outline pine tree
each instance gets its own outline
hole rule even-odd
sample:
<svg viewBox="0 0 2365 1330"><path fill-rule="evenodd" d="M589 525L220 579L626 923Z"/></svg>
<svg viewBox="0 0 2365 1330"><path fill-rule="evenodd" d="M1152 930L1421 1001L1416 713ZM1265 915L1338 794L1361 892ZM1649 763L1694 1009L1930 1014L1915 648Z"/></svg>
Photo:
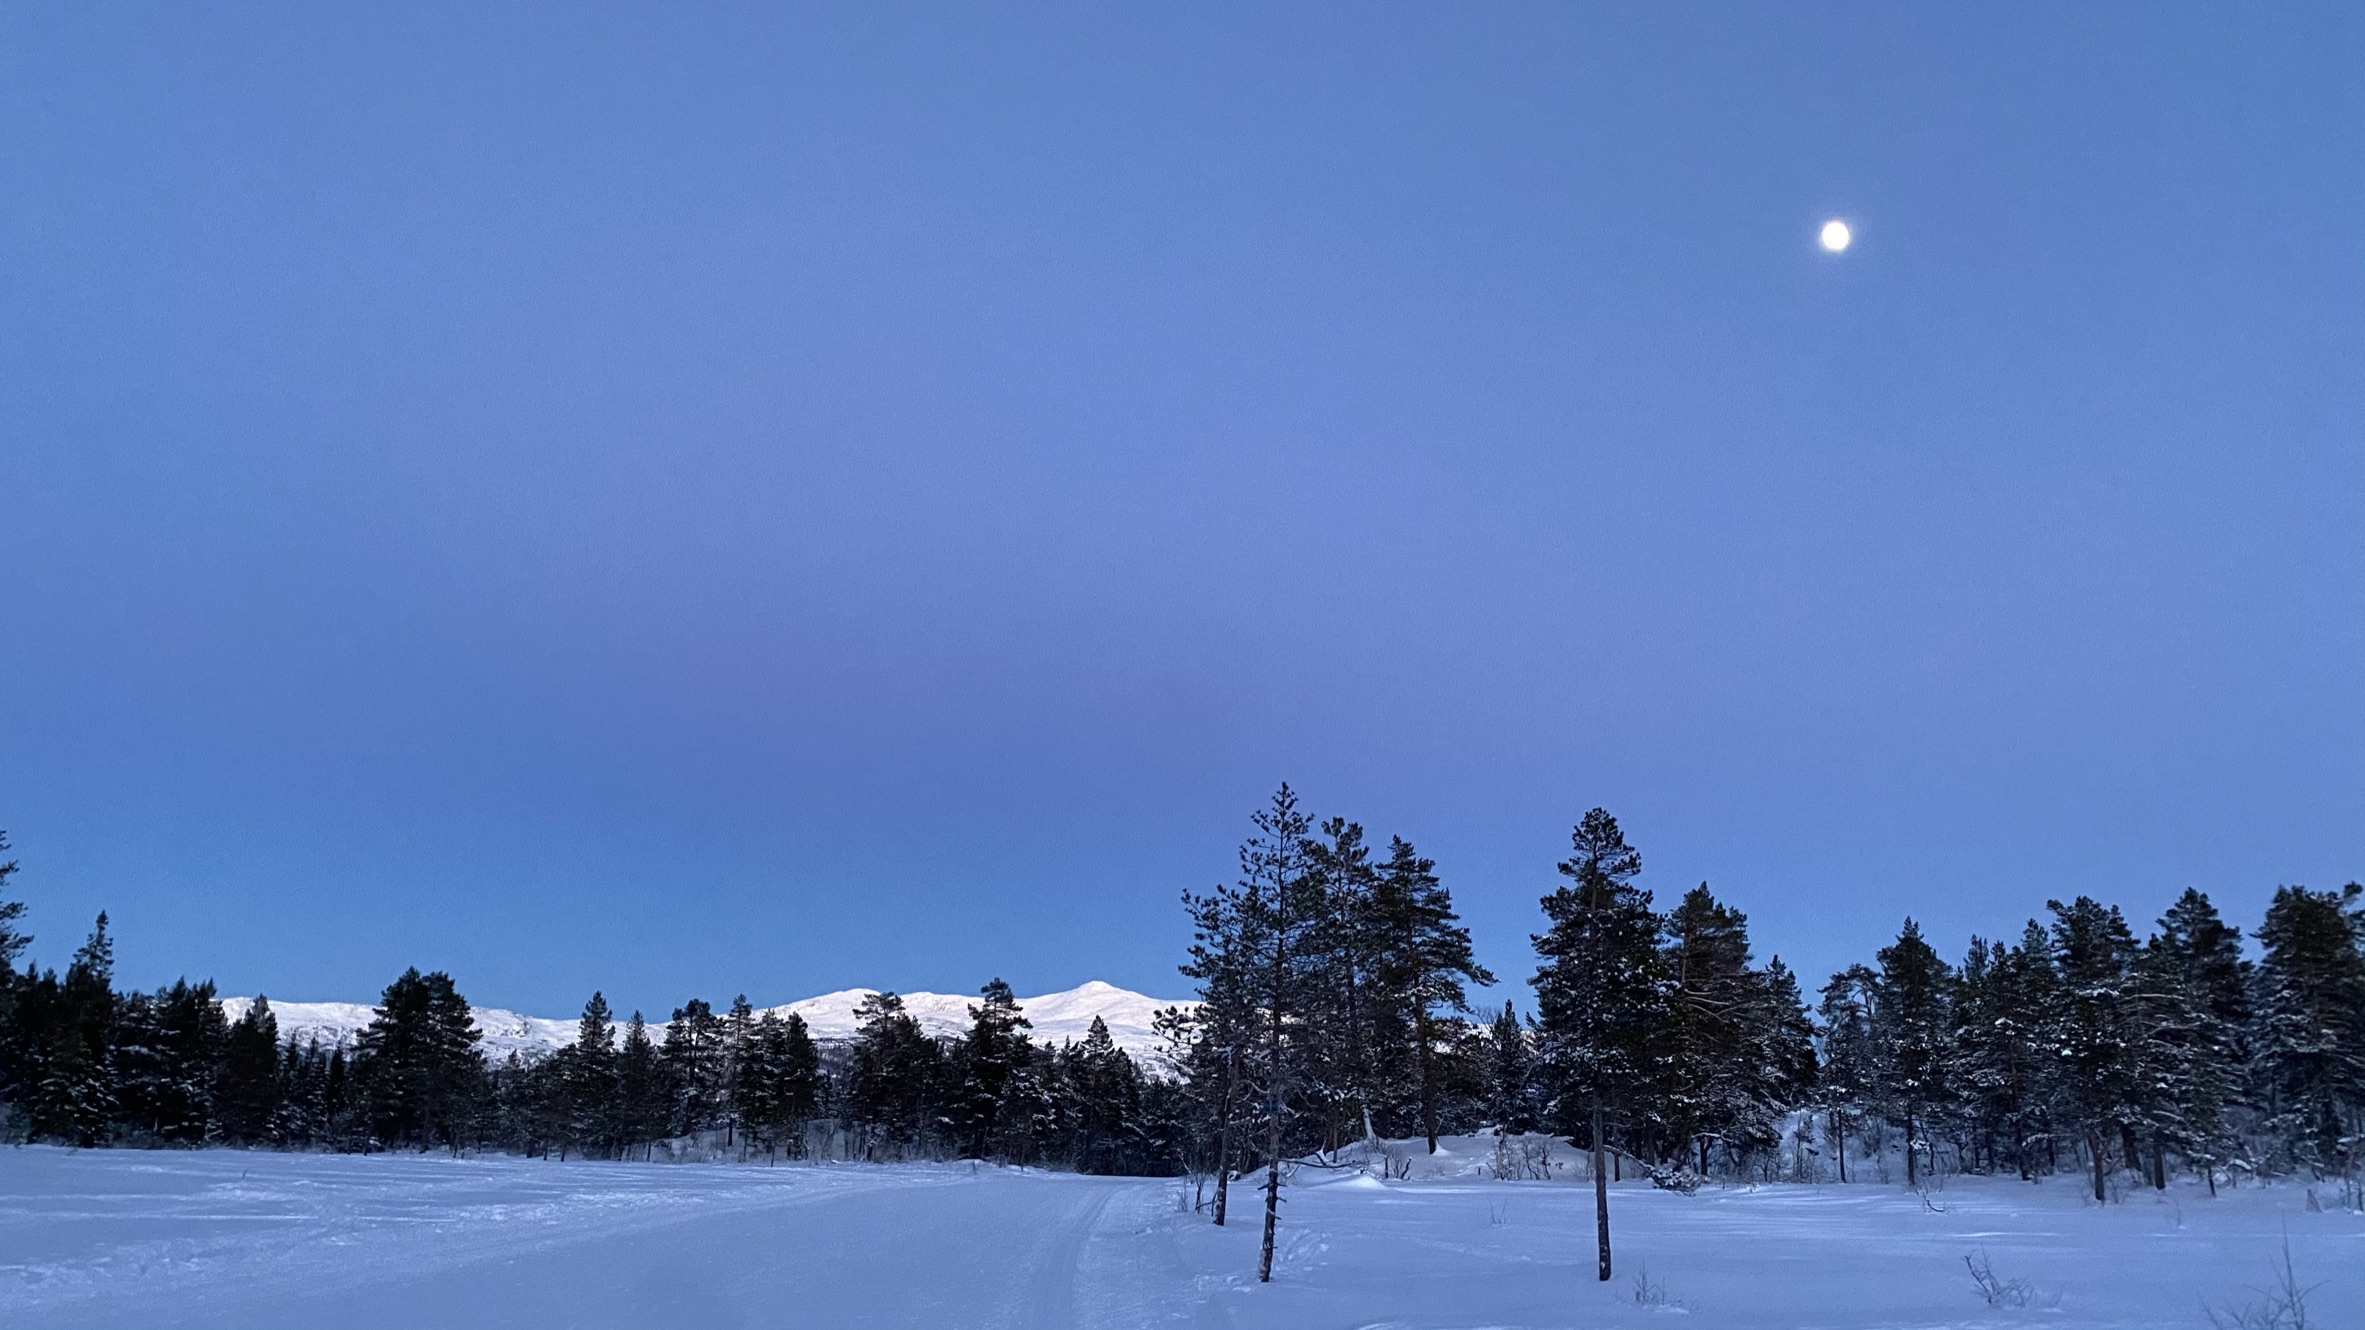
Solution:
<svg viewBox="0 0 2365 1330"><path fill-rule="evenodd" d="M1815 1049L1815 1030L1794 973L1776 956L1756 972L1751 1015L1744 1028L1746 1061L1752 1072L1737 1084L1740 1092L1734 1100L1736 1136L1760 1149L1780 1149L1782 1122L1792 1111L1812 1103L1821 1072Z"/></svg>
<svg viewBox="0 0 2365 1330"><path fill-rule="evenodd" d="M414 966L387 987L372 1021L357 1039L356 1069L367 1131L386 1146L414 1146L423 1151L441 1145L457 1151L469 1144L485 1070L471 1011L448 975L440 971L422 975Z"/></svg>
<svg viewBox="0 0 2365 1330"><path fill-rule="evenodd" d="M2034 1176L2034 1145L2050 1131L2047 1110L2057 1005L2050 936L2032 920L2018 948L1974 938L1950 1003L1955 1023L1956 1091L1971 1121L1986 1143L1991 1163L1999 1141L2009 1140L2014 1165L2024 1180Z"/></svg>
<svg viewBox="0 0 2365 1330"><path fill-rule="evenodd" d="M1926 1136L1932 1112L1944 1103L1948 1090L1950 1023L1947 1006L1950 969L1923 940L1915 922L1907 918L1895 943L1876 954L1880 969L1872 1010L1873 1084L1877 1099L1904 1130L1908 1186L1919 1185L1922 1157L1930 1150Z"/></svg>
<svg viewBox="0 0 2365 1330"><path fill-rule="evenodd" d="M792 1144L792 1153L802 1156L805 1128L819 1113L827 1087L819 1052L801 1015L792 1011L781 1024L778 1070L779 1080L776 1103L777 1127Z"/></svg>
<svg viewBox="0 0 2365 1330"><path fill-rule="evenodd" d="M1322 960L1320 931L1325 919L1324 884L1310 847L1310 819L1298 809L1295 793L1284 782L1268 807L1252 816L1253 833L1240 849L1240 881L1235 891L1245 944L1240 947L1248 996L1260 1027L1250 1045L1267 1135L1264 1221L1259 1266L1259 1282L1270 1282L1277 1230L1285 1139L1292 1111L1292 1096L1306 1088L1321 1031L1311 1020L1320 996L1310 986Z"/></svg>
<svg viewBox="0 0 2365 1330"><path fill-rule="evenodd" d="M26 908L24 901L5 899L9 881L21 868L15 859L0 859L0 981L12 975L15 963L32 941L31 935L22 932L18 924ZM0 855L6 855L12 847L4 830L0 830Z"/></svg>
<svg viewBox="0 0 2365 1330"><path fill-rule="evenodd" d="M2365 1136L2365 904L2365 888L2353 882L2338 893L2288 886L2277 889L2257 936L2265 951L2258 968L2257 1066L2265 1113L2286 1167L2307 1167L2319 1176L2353 1176L2359 1139Z"/></svg>
<svg viewBox="0 0 2365 1330"><path fill-rule="evenodd" d="M619 1081L612 1015L603 993L594 991L579 1019L577 1040L560 1053L557 1092L563 1102L563 1138L586 1157L605 1157L614 1152L620 1134L618 1121Z"/></svg>
<svg viewBox="0 0 2365 1330"><path fill-rule="evenodd" d="M1612 1278L1607 1188L1609 1115L1645 1094L1658 1069L1654 1052L1668 1024L1671 988L1659 947L1660 925L1648 892L1633 884L1642 862L1606 809L1590 810L1572 833L1573 856L1557 868L1570 882L1542 900L1550 929L1532 940L1544 963L1535 977L1545 1073L1552 1087L1555 1116L1565 1125L1581 1121L1589 1133L1595 1178L1599 1279Z"/></svg>
<svg viewBox="0 0 2365 1330"><path fill-rule="evenodd" d="M1836 975L1821 989L1819 1009L1820 1072L1817 1099L1826 1114L1840 1182L1846 1183L1847 1142L1849 1129L1867 1115L1874 1096L1878 1059L1872 1024L1872 1008L1879 981L1877 973L1859 963Z"/></svg>
<svg viewBox="0 0 2365 1330"><path fill-rule="evenodd" d="M2059 1017L2055 1031L2058 1073L2070 1113L2080 1125L2090 1155L2093 1194L2097 1202L2105 1201L2108 1161L2116 1151L2133 1167L2135 1151L2127 1148L2141 1123L2141 1059L2145 1039L2138 1006L2130 994L2137 943L2119 911L2081 895L2069 904L2049 900L2056 965L2060 974Z"/></svg>
<svg viewBox="0 0 2365 1330"><path fill-rule="evenodd" d="M893 992L868 994L856 1008L857 1032L848 1069L847 1115L860 1132L866 1159L897 1158L921 1145L939 1075L940 1052Z"/></svg>
<svg viewBox="0 0 2365 1330"><path fill-rule="evenodd" d="M20 1023L20 991L32 977L18 972L15 964L33 939L19 927L26 903L8 898L8 880L20 870L17 861L4 857L11 847L5 831L0 829L0 1136L11 1129L15 1106L23 1099L28 1082L26 1035Z"/></svg>
<svg viewBox="0 0 2365 1330"><path fill-rule="evenodd" d="M1002 1118L1004 1102L1012 1077L1033 1059L1026 1031L1030 1026L1007 983L997 977L981 988L981 1002L968 1007L973 1025L957 1051L960 1082L951 1105L954 1133L969 1157L983 1159L994 1157L996 1128Z"/></svg>
<svg viewBox="0 0 2365 1330"><path fill-rule="evenodd" d="M738 994L724 1021L719 1103L727 1148L737 1144L744 1116L740 1102L740 1082L744 1063L750 1054L756 1023L754 1013L745 994Z"/></svg>
<svg viewBox="0 0 2365 1330"><path fill-rule="evenodd" d="M1769 1124L1795 1068L1777 1068L1762 1059L1775 1054L1785 1019L1764 976L1752 964L1745 915L1715 899L1705 883L1690 891L1666 917L1666 965L1673 984L1671 1008L1654 1108L1673 1145L1691 1142L1701 1175L1709 1173L1709 1143L1719 1139L1739 1149L1772 1145Z"/></svg>
<svg viewBox="0 0 2365 1330"><path fill-rule="evenodd" d="M1300 1108L1319 1121L1321 1147L1334 1151L1348 1133L1368 1134L1373 1112L1411 1082L1412 1022L1407 995L1387 991L1378 973L1383 937L1377 911L1377 880L1361 826L1342 817L1324 820L1320 837L1305 842L1309 883L1305 906L1312 914L1297 952L1301 1060L1295 1092Z"/></svg>
<svg viewBox="0 0 2365 1330"><path fill-rule="evenodd" d="M1476 962L1469 931L1460 924L1449 894L1438 878L1433 863L1402 838L1392 838L1388 858L1373 877L1367 910L1375 937L1372 963L1378 990L1387 997L1389 1007L1410 1017L1399 1023L1409 1038L1413 1091L1420 1126L1431 1154L1437 1151L1440 1106L1445 1095L1445 1077L1438 1046L1460 1032L1469 1009L1464 983L1492 985L1494 975Z"/></svg>
<svg viewBox="0 0 2365 1330"><path fill-rule="evenodd" d="M670 1124L671 1134L686 1136L721 1126L726 1109L727 1056L725 1023L704 999L692 999L673 1012L660 1053L667 1083L675 1095Z"/></svg>
<svg viewBox="0 0 2365 1330"><path fill-rule="evenodd" d="M1252 923L1244 890L1220 884L1205 895L1185 892L1183 899L1194 928L1189 960L1179 972L1197 981L1198 1004L1186 1014L1176 1010L1166 1025L1183 1051L1181 1065L1206 1113L1206 1131L1213 1139L1215 1186L1211 1222L1225 1226L1228 1209L1228 1189L1239 1153L1236 1139L1245 1097L1245 1070L1258 1025L1251 981Z"/></svg>
<svg viewBox="0 0 2365 1330"><path fill-rule="evenodd" d="M2163 971L2186 1032L2182 1078L2171 1088L2183 1132L2177 1144L2187 1161L2200 1169L2213 1195L2218 1170L2239 1152L2231 1116L2243 1095L2243 1072L2249 1060L2251 966L2242 956L2240 932L2224 922L2206 895L2188 888L2159 921L2159 930L2148 946L2155 967Z"/></svg>

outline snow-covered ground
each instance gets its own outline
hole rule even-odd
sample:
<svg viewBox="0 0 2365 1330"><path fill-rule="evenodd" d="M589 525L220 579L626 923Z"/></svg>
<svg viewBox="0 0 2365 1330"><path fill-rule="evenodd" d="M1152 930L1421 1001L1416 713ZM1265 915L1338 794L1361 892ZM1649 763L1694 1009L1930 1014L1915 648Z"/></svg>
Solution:
<svg viewBox="0 0 2365 1330"><path fill-rule="evenodd" d="M2252 1302L2286 1236L2316 1326L2365 1327L2365 1215L2309 1208L2303 1187L2244 1188L2212 1198L2190 1184L2098 1209L2075 1183L1957 1179L1928 1199L1881 1184L1710 1189L1690 1198L1623 1183L1613 1197L1622 1276L1606 1287L1593 1280L1590 1190L1582 1184L1445 1177L1399 1182L1307 1170L1288 1192L1276 1281L1255 1284L1256 1221L1244 1194L1232 1226L1219 1230L1187 1211L1183 1184L951 1166L727 1166L205 1152L71 1151L37 1147L0 1150L0 1325L15 1327L336 1327L892 1328L1261 1327L1270 1330L1474 1330L1478 1327L2208 1327L2204 1305ZM1992 1309L1975 1296L1962 1257L1984 1253L1998 1275L2033 1285L2031 1306ZM1645 1266L1670 1302L1639 1305L1632 1276ZM1458 1161L1475 1163L1483 1143L1458 1141Z"/></svg>
<svg viewBox="0 0 2365 1330"><path fill-rule="evenodd" d="M1168 1006L1194 1006L1191 1001L1157 999L1096 980L1060 992L1018 999L1036 1040L1055 1044L1084 1038L1095 1016L1103 1020L1117 1044L1136 1056L1155 1055L1161 1046L1152 1025L1157 1011ZM575 1041L578 1025L574 1018L533 1017L505 1009L478 1007L473 1012L485 1055L498 1062L514 1051L530 1055L554 1051ZM344 1002L284 1002L274 998L270 1004L282 1039L300 1042L317 1037L324 1047L348 1044L376 1013L371 1004ZM876 990L848 989L757 1010L801 1015L817 1040L850 1040L856 1032L855 1007ZM932 1035L957 1036L970 1028L969 1008L979 1000L975 995L914 992L901 995L907 1011ZM243 1015L253 999L237 995L222 1000L227 1018L234 1021ZM661 1026L669 1013L648 1013L653 1025Z"/></svg>

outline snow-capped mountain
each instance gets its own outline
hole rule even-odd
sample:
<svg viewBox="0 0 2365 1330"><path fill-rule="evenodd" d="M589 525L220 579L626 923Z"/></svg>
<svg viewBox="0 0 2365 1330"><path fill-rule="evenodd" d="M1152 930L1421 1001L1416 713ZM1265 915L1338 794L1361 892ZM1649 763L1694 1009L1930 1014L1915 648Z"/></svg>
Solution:
<svg viewBox="0 0 2365 1330"><path fill-rule="evenodd" d="M1018 999L1036 1041L1054 1044L1084 1038L1094 1017L1104 1020L1116 1044L1138 1057L1158 1051L1154 1014L1163 1007L1194 1005L1187 1001L1161 1000L1095 980L1065 991ZM473 1012L486 1057L497 1062L514 1052L532 1055L550 1052L573 1042L577 1033L576 1020L529 1016L505 1009L478 1007ZM274 998L270 1004L282 1039L302 1042L316 1037L325 1046L350 1043L376 1014L371 1005L345 1002L283 1002ZM855 1008L876 990L850 988L765 1009L785 1017L792 1011L804 1019L817 1041L851 1040L856 1031ZM901 994L907 1011L932 1035L951 1036L965 1032L976 996L916 992ZM227 1018L238 1020L252 1003L246 996L222 999Z"/></svg>

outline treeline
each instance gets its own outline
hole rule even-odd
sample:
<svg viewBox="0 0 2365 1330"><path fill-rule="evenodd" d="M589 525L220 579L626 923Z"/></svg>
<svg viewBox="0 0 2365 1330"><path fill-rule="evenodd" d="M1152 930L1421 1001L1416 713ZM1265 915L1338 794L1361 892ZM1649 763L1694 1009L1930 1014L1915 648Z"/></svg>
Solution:
<svg viewBox="0 0 2365 1330"><path fill-rule="evenodd" d="M1576 829L1568 885L1547 899L1527 1095L1537 1120L1590 1141L1597 1107L1606 1144L1650 1164L1757 1177L1819 1176L1825 1150L1832 1176L1845 1181L1851 1142L1878 1162L1894 1147L1910 1186L1934 1170L2037 1176L2082 1171L2099 1201L2118 1174L2164 1189L2171 1173L2188 1172L2210 1185L2247 1175L2358 1179L2365 1124L2365 888L2278 888L2257 931L2258 960L2203 893L2188 889L2141 939L2119 909L2085 897L2053 902L2010 943L1974 937L1959 965L1942 959L1909 918L1891 944L1822 985L1811 1021L1779 960L1753 967L1743 917L1696 887L1665 915L1635 882L1641 862L1607 813L1597 809Z"/></svg>
<svg viewBox="0 0 2365 1330"><path fill-rule="evenodd" d="M1254 819L1236 884L1185 899L1196 936L1184 973L1199 981L1200 1007L1170 1017L1188 1117L1187 1159L1215 1175L1214 1222L1224 1223L1229 1182L1262 1171L1268 1271L1279 1191L1289 1161L1332 1152L1356 1136L1421 1136L1489 1124L1507 1133L1545 1129L1592 1151L1597 1184L1631 1165L1663 1185L1689 1191L1710 1177L1846 1181L1851 1152L1885 1178L1893 1155L1912 1186L1934 1171L2085 1174L2098 1200L2117 1176L2164 1188L2176 1170L2208 1180L2303 1174L2358 1185L2365 1125L2365 889L2279 888L2257 933L2257 960L2202 893L2188 890L2142 939L2117 910L2085 897L2054 903L2012 943L1974 938L1960 965L1944 961L1908 919L1894 942L1821 986L1813 1009L1780 959L1755 960L1744 915L1698 885L1663 911L1640 882L1641 856L1604 809L1582 818L1534 939L1536 1012L1523 1023L1508 1004L1484 1026L1470 1018L1464 984L1486 982L1431 864L1400 839L1375 860L1358 825L1336 818L1315 826L1286 785ZM1610 1271L1603 1194L1601 1273Z"/></svg>
<svg viewBox="0 0 2365 1330"><path fill-rule="evenodd" d="M743 995L722 1015L701 1000L688 1003L655 1039L636 1012L619 1032L600 994L586 1004L576 1041L551 1057L529 1060L513 1055L489 1075L494 1145L530 1155L654 1158L659 1149L875 1160L965 1158L1111 1174L1159 1175L1177 1171L1172 1087L1145 1075L1097 1017L1081 1042L1037 1043L1008 985L997 978L982 989L966 1034L949 1040L928 1035L893 992L868 995L857 1008L857 1035L840 1048L818 1046L798 1014L753 1013Z"/></svg>
<svg viewBox="0 0 2365 1330"><path fill-rule="evenodd" d="M1147 1077L1096 1018L1083 1041L1039 1044L1005 982L986 984L964 1037L931 1037L890 992L863 1001L856 1037L839 1048L818 1045L797 1014L754 1013L743 995L724 1013L690 1000L657 1032L636 1012L619 1027L600 993L586 1003L575 1042L547 1056L486 1059L470 1005L447 974L408 970L383 991L372 1020L350 1046L281 1039L268 999L258 998L231 1021L211 984L180 981L152 993L116 991L106 916L62 972L18 965L28 944L21 901L0 900L0 1130L8 1138L90 1147L223 1145L349 1151L405 1149L492 1150L551 1157L757 1156L903 1159L964 1157L1100 1173L1164 1174L1181 1168L1179 1095L1171 1082ZM0 862L0 889L17 865Z"/></svg>

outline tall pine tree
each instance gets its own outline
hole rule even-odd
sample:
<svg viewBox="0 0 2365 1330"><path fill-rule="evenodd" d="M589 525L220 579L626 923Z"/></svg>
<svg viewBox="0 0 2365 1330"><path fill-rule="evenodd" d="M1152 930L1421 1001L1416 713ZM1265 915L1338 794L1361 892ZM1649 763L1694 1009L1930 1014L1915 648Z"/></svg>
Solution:
<svg viewBox="0 0 2365 1330"><path fill-rule="evenodd" d="M1603 1282L1613 1277L1608 1204L1608 1133L1612 1113L1644 1096L1658 1072L1658 1050L1668 1023L1672 988L1659 947L1660 923L1648 892L1633 883L1641 868L1640 853L1627 844L1615 819L1603 808L1589 811L1572 833L1573 856L1557 868L1570 881L1542 900L1550 930L1532 939L1543 963L1535 978L1546 1075L1552 1087L1555 1117L1565 1126L1582 1123L1592 1151L1596 1199L1598 1276Z"/></svg>

